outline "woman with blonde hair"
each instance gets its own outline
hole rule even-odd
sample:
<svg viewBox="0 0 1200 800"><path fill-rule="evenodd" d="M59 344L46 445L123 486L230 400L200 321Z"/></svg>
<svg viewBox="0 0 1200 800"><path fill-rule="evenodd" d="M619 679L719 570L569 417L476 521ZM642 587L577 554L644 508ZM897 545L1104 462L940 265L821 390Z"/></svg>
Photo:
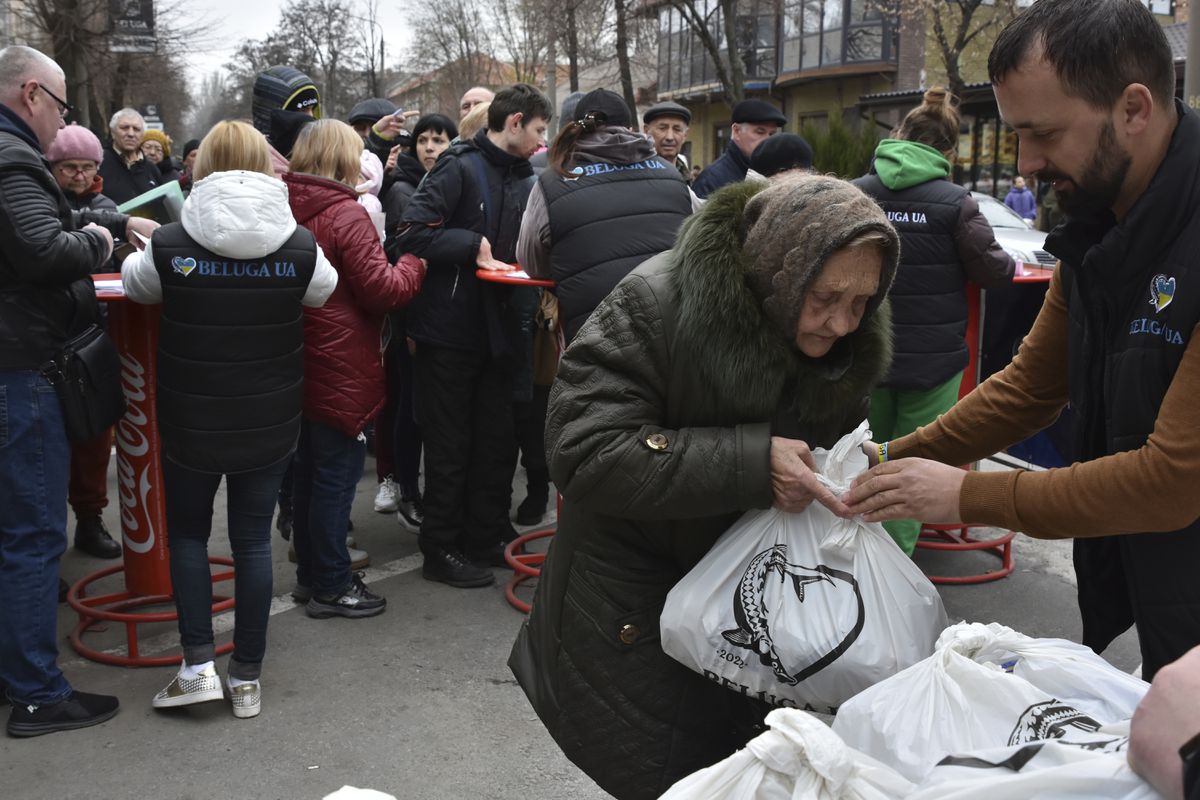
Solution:
<svg viewBox="0 0 1200 800"><path fill-rule="evenodd" d="M902 243L900 267L891 291L896 354L888 377L872 393L869 419L873 435L881 441L896 439L933 420L957 402L961 377L969 359L965 338L967 319L966 282L971 281L987 289L1010 282L1015 264L999 244L969 190L950 181L952 164L957 152L960 120L953 96L939 86L926 91L922 104L908 113L893 136L879 143L870 173L853 182L880 204L896 227ZM901 520L883 523L897 544L911 556L920 530L920 521Z"/></svg>
<svg viewBox="0 0 1200 800"><path fill-rule="evenodd" d="M394 267L389 263L368 213L357 201L362 139L345 123L333 119L316 121L303 129L291 153L290 170L284 177L295 220L312 232L340 275L337 287L323 308L306 311L304 360L305 376L303 417L294 466L293 502L294 506L293 538L297 559L297 585L292 597L305 603L308 615L317 618L340 616L354 618L373 616L385 611L386 600L369 591L358 574L352 573L346 538L350 509L365 459L364 426L378 415L384 403L383 334L386 312L405 306L417 292L424 274L424 262L410 255L402 255Z"/></svg>
<svg viewBox="0 0 1200 800"><path fill-rule="evenodd" d="M274 178L265 138L245 122L220 122L201 142L195 166L196 184L182 207L181 221L158 228L144 250L128 257L121 271L126 294L136 302L162 305L157 382L158 425L163 444L161 460L167 521L171 536L170 567L184 660L177 676L152 699L156 709L222 699L224 694L215 666L210 606L212 592L207 548L215 493L224 475L227 489L228 528L236 570L234 648L227 676L235 717L255 717L261 708L260 678L272 592L270 530L276 495L298 438L302 403L304 306L318 307L329 297L339 279L310 232L298 226L292 216L285 185Z"/></svg>

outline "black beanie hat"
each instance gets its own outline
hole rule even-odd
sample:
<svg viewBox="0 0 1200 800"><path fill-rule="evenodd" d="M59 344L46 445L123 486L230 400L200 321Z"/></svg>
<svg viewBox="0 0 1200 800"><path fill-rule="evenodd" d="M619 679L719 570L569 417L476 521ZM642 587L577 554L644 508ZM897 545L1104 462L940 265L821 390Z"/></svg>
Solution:
<svg viewBox="0 0 1200 800"><path fill-rule="evenodd" d="M762 141L754 150L749 161L750 168L767 178L778 173L795 168L809 169L812 165L813 153L811 146L799 135L788 133L778 133Z"/></svg>
<svg viewBox="0 0 1200 800"><path fill-rule="evenodd" d="M200 146L200 139L192 139L185 142L182 152L182 160L186 160L189 154Z"/></svg>
<svg viewBox="0 0 1200 800"><path fill-rule="evenodd" d="M320 119L320 100L316 86L308 76L292 67L277 65L268 68L258 75L253 88L252 113L254 127L269 137L271 130L271 111L282 110L297 112L312 108L313 118Z"/></svg>
<svg viewBox="0 0 1200 800"><path fill-rule="evenodd" d="M350 111L347 120L349 124L353 125L359 122L367 122L374 123L386 116L394 113L398 108L391 102L383 98L369 98L355 104Z"/></svg>
<svg viewBox="0 0 1200 800"><path fill-rule="evenodd" d="M590 113L596 112L603 113L606 118L603 124L630 128L632 118L628 106L620 95L605 89L595 89L582 97L577 105L575 113L576 119L582 119Z"/></svg>

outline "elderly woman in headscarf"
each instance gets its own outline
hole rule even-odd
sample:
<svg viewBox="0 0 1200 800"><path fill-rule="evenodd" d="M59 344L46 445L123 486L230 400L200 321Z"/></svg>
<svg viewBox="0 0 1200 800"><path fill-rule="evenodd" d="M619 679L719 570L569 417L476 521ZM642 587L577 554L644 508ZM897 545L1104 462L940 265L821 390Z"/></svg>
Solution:
<svg viewBox="0 0 1200 800"><path fill-rule="evenodd" d="M816 480L810 448L830 446L865 419L869 392L887 371L891 356L889 315L885 295L896 271L898 237L878 205L854 186L835 178L794 172L768 181L746 181L720 190L685 224L673 249L643 263L622 280L585 323L564 355L551 396L546 435L551 474L564 499L556 537L541 574L530 618L518 636L509 663L540 717L567 756L616 798L655 798L681 778L730 754L759 732L768 706L690 671L661 651L658 622L667 594L741 514L752 509L804 510L814 499L841 515L848 509Z"/></svg>

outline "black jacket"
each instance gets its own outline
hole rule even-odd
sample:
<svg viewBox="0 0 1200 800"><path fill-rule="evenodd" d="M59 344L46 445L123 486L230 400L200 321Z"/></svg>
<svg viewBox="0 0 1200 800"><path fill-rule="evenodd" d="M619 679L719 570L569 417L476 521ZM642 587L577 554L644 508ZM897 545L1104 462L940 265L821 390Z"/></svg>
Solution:
<svg viewBox="0 0 1200 800"><path fill-rule="evenodd" d="M109 228L112 233L122 233L128 217L111 212L73 211L52 175L32 130L8 108L0 104L0 371L37 369L53 357L65 341L99 317L90 274L106 257L106 245L99 232L76 230L91 221Z"/></svg>
<svg viewBox="0 0 1200 800"><path fill-rule="evenodd" d="M630 164L586 163L579 165L580 174L565 178L549 168L540 175L539 183L546 202L550 234L552 277L555 281L565 337L569 342L590 314L626 274L643 261L672 247L681 224L691 213L691 197L679 172L653 155L646 160Z"/></svg>
<svg viewBox="0 0 1200 800"><path fill-rule="evenodd" d="M507 303L509 290L477 279L475 262L482 237L486 235L496 260L513 262L521 218L533 179L529 162L500 150L487 137L485 128L470 141L455 143L437 161L404 211L397 240L398 249L428 260L428 269L420 292L408 309L409 336L418 341L443 347L490 352L498 357L512 355L515 322Z"/></svg>
<svg viewBox="0 0 1200 800"><path fill-rule="evenodd" d="M724 154L702 171L691 187L699 198L706 198L718 189L728 184L744 180L749 166L749 160L743 153L736 143L731 140L727 145Z"/></svg>
<svg viewBox="0 0 1200 800"><path fill-rule="evenodd" d="M898 390L927 390L943 384L966 367L970 357L965 339L968 315L966 284L969 280L986 289L1010 283L1016 265L999 244L969 190L944 179L936 179L898 190L889 189L872 169L871 173L852 182L881 205L901 237L901 263L889 294L896 348L891 370L883 385Z"/></svg>
<svg viewBox="0 0 1200 800"><path fill-rule="evenodd" d="M130 165L126 165L124 157L110 147L105 150L104 158L99 169L99 174L104 180L105 194L117 204L120 205L160 185L163 181L157 166L144 157Z"/></svg>
<svg viewBox="0 0 1200 800"><path fill-rule="evenodd" d="M241 261L217 255L195 242L178 222L155 230L151 248L163 295L158 355L157 398L158 421L166 456L190 469L210 473L237 473L263 468L288 456L295 447L303 408L304 324L302 301L314 272L317 255L315 237L300 226L276 252Z"/></svg>
<svg viewBox="0 0 1200 800"><path fill-rule="evenodd" d="M1200 118L1177 101L1181 117L1165 158L1148 187L1119 226L1109 211L1090 218L1071 218L1048 236L1045 248L1059 258L1070 321L1068 386L1073 416L1074 461L1086 461L1143 447L1153 429L1163 400L1200 316L1200 272L1194 255L1200 250ZM1136 622L1143 660L1143 677L1150 680L1157 670L1200 643L1200 584L1195 570L1200 561L1200 524L1199 520L1178 531L1075 539L1074 552L1083 627L1082 642L1099 651Z"/></svg>

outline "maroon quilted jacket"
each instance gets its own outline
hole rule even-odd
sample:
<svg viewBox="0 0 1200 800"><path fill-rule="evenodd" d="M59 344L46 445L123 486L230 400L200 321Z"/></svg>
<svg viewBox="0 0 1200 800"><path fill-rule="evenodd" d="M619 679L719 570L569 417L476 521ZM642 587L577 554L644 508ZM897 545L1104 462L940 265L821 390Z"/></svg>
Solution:
<svg viewBox="0 0 1200 800"><path fill-rule="evenodd" d="M416 256L403 255L394 267L388 262L377 231L366 210L357 202L354 190L341 183L305 174L289 173L283 177L288 186L290 204L296 221L313 233L322 250L339 274L338 286L322 308L305 308L304 416L332 427L349 436L357 436L383 406L385 393L382 335L386 312L405 306L417 294L426 268Z"/></svg>

